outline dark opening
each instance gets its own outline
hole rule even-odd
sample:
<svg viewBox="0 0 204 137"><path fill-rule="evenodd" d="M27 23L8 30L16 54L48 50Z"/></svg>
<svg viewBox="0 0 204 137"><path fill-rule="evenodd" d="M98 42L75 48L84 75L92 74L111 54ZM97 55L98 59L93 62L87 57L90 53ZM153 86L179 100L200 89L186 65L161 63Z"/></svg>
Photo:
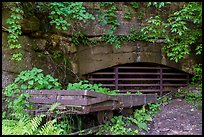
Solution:
<svg viewBox="0 0 204 137"><path fill-rule="evenodd" d="M90 74L86 75L87 79L92 83L99 83L103 84L104 87L107 87L113 90L120 90L120 92L125 92L129 91L134 93L135 92L139 91L143 93L159 93L159 95L162 95L167 93L171 91L172 89L187 85L190 81L192 77L191 75L182 71L162 65L151 63L131 63L133 64L128 64L120 65L109 68L108 68L94 72Z"/></svg>

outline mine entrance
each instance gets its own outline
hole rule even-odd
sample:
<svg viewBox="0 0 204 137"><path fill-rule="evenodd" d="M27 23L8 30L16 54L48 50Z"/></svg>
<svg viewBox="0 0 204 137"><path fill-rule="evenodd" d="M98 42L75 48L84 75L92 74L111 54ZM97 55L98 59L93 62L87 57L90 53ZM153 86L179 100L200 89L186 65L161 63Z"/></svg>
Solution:
<svg viewBox="0 0 204 137"><path fill-rule="evenodd" d="M159 95L163 95L169 92L173 89L184 86L187 86L190 81L192 77L193 76L189 74L179 70L162 65L150 63L131 63L133 64L128 64L120 65L108 68L91 73L87 75L86 76L88 80L92 83L99 83L103 84L104 87L107 87L113 90L120 90L120 92L131 92L135 93L135 92L139 91L143 93L158 93Z"/></svg>

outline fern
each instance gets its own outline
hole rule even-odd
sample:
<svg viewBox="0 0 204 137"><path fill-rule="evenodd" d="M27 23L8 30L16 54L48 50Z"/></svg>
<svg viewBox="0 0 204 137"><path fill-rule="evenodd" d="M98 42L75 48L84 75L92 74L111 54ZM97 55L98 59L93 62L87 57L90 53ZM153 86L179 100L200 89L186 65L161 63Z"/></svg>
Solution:
<svg viewBox="0 0 204 137"><path fill-rule="evenodd" d="M26 119L25 117L19 120L20 121L14 120L3 120L2 123L2 134L5 135L21 135L25 134L26 130L25 127Z"/></svg>
<svg viewBox="0 0 204 137"><path fill-rule="evenodd" d="M48 111L48 112L52 112L54 110L60 105L62 104L58 102L57 102L53 104Z"/></svg>
<svg viewBox="0 0 204 137"><path fill-rule="evenodd" d="M60 134L63 130L54 126L54 124L56 121L56 119L49 121L46 123L41 127L40 126L42 122L42 120L45 115L44 114L40 114L42 115L37 116L32 119L27 118L29 117L24 117L19 120L20 121L14 120L2 120L2 134L5 135L56 135Z"/></svg>
<svg viewBox="0 0 204 137"><path fill-rule="evenodd" d="M60 129L57 129L54 125L55 122L56 124L56 119L55 119L51 121L50 121L43 125L40 131L40 135L58 135L64 130Z"/></svg>
<svg viewBox="0 0 204 137"><path fill-rule="evenodd" d="M41 114L41 115L35 117L31 120L26 123L26 128L28 129L25 133L29 135L31 135L37 132L38 128L42 121L42 118L46 115Z"/></svg>

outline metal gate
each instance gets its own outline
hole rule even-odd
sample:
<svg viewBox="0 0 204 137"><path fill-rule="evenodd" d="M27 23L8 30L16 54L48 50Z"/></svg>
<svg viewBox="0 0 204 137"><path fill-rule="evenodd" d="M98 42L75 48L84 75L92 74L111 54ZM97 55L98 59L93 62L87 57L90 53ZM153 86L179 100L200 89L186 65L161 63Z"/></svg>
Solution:
<svg viewBox="0 0 204 137"><path fill-rule="evenodd" d="M180 87L185 86L189 83L192 76L189 74L179 70L168 67L167 66L150 63L134 63L132 64L128 64L116 66L97 71L90 74L86 75L87 79L92 83L99 83L103 84L104 87L107 87L113 90L120 90L120 92L135 92L139 91L143 93L159 93L159 95L162 95L167 93L171 91L172 89Z"/></svg>

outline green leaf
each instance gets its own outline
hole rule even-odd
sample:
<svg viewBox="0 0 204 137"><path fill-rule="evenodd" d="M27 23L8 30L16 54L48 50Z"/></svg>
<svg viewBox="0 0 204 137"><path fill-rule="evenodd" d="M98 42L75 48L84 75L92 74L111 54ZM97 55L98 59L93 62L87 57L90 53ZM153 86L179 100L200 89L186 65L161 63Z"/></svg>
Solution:
<svg viewBox="0 0 204 137"><path fill-rule="evenodd" d="M33 85L34 83L34 81L32 80L27 82L29 83L27 84Z"/></svg>
<svg viewBox="0 0 204 137"><path fill-rule="evenodd" d="M23 84L22 84L20 88L20 89L25 90L27 89L27 85Z"/></svg>
<svg viewBox="0 0 204 137"><path fill-rule="evenodd" d="M53 104L48 111L50 112L57 108L60 104L61 106L61 103L59 102L57 102Z"/></svg>
<svg viewBox="0 0 204 137"><path fill-rule="evenodd" d="M15 82L14 80L15 83L19 81L19 80L22 78L19 77L15 78Z"/></svg>
<svg viewBox="0 0 204 137"><path fill-rule="evenodd" d="M146 121L152 121L152 117L149 115L145 115L144 118Z"/></svg>
<svg viewBox="0 0 204 137"><path fill-rule="evenodd" d="M140 129L145 129L143 130L148 131L148 128L146 123L142 122L138 122L137 124Z"/></svg>
<svg viewBox="0 0 204 137"><path fill-rule="evenodd" d="M38 83L42 85L43 84L43 80L39 80Z"/></svg>

